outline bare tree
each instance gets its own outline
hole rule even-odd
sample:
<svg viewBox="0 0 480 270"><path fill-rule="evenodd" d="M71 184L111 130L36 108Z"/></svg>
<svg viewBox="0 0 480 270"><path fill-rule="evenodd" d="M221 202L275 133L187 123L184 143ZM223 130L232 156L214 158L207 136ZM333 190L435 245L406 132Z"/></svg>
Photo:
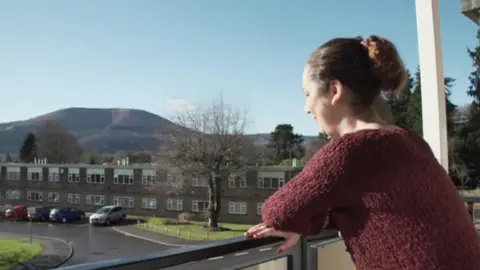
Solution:
<svg viewBox="0 0 480 270"><path fill-rule="evenodd" d="M80 159L81 162L87 164L102 164L104 160L104 157L100 154L92 150L84 149L84 150Z"/></svg>
<svg viewBox="0 0 480 270"><path fill-rule="evenodd" d="M48 121L41 127L40 127L36 134L37 142L38 143L37 148L39 158L47 158L48 163L55 163L59 164L66 163L76 163L81 161L83 149L78 143L75 137L63 126L52 121Z"/></svg>
<svg viewBox="0 0 480 270"><path fill-rule="evenodd" d="M464 143L456 137L452 137L448 139L449 163L449 172L452 179L456 185L460 184L460 187L463 192L467 184L471 184L471 180L468 168L466 163L462 159L459 153L458 148Z"/></svg>
<svg viewBox="0 0 480 270"><path fill-rule="evenodd" d="M145 186L150 192L154 192L161 195L169 197L174 197L179 200L180 195L186 191L187 191L188 187L186 183L186 178L184 174L180 171L178 167L175 167L166 160L163 155L162 158L157 158L155 162L157 168L159 168L166 173L165 181L161 181L157 178L154 182L150 182Z"/></svg>
<svg viewBox="0 0 480 270"><path fill-rule="evenodd" d="M249 160L253 160L254 151L252 152L251 140L247 140L244 134L246 122L246 114L226 104L222 100L215 102L209 108L197 108L181 112L173 119L175 123L187 128L187 132L172 131L172 146L168 151L167 157L171 165L177 168L185 175L190 176L194 175L207 179L209 202L208 212L209 226L213 228L218 228L218 222L221 206L221 199L223 182L228 180L230 173L243 169Z"/></svg>

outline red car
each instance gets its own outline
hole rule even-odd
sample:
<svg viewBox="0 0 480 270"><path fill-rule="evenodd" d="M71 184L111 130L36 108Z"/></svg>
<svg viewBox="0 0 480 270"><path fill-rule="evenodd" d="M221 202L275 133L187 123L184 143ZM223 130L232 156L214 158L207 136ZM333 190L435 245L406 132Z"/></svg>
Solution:
<svg viewBox="0 0 480 270"><path fill-rule="evenodd" d="M26 206L24 205L16 205L11 208L6 210L5 214L5 218L7 219L16 220L28 220L28 211Z"/></svg>

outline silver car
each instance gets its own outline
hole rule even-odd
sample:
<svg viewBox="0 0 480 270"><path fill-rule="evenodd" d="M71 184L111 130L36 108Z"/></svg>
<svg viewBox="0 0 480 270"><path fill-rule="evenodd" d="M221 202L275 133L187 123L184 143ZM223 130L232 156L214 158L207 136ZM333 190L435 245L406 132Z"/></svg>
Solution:
<svg viewBox="0 0 480 270"><path fill-rule="evenodd" d="M109 225L112 223L125 220L126 218L126 214L124 208L120 206L115 205L111 205L109 206L105 206L99 209L93 214L89 217L89 223L92 225Z"/></svg>

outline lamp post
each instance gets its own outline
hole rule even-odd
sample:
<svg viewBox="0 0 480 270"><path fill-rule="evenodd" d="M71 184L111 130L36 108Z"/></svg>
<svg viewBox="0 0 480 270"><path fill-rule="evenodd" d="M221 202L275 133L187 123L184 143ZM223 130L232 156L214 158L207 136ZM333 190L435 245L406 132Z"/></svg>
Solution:
<svg viewBox="0 0 480 270"><path fill-rule="evenodd" d="M32 237L33 239L32 234L32 218L29 218L28 228L29 232L29 241L31 245L32 243Z"/></svg>

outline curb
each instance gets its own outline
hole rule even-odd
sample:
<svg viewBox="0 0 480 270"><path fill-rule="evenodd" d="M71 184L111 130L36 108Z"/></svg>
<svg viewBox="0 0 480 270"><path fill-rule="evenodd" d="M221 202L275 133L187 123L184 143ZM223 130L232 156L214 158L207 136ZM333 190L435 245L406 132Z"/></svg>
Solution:
<svg viewBox="0 0 480 270"><path fill-rule="evenodd" d="M158 244L167 246L178 247L184 247L185 245L176 244L165 242L160 241L146 238L141 236L135 235L133 234L120 229L117 227L111 227L113 230L126 236L128 236L143 240L152 242Z"/></svg>
<svg viewBox="0 0 480 270"><path fill-rule="evenodd" d="M56 238L50 238L61 242L62 242L68 245L69 249L70 249L69 253L66 258L52 268L57 268L69 261L73 256L74 254L74 249L72 245L67 241L62 239Z"/></svg>
<svg viewBox="0 0 480 270"><path fill-rule="evenodd" d="M58 238L44 236L32 235L32 238L38 238L48 240L53 240L61 242L65 244L69 247L70 250L69 253L64 260L63 260L52 267L54 269L59 267L68 261L73 257L74 253L74 249L72 245L68 243L68 241ZM6 233L0 232L0 235L4 234L7 235L14 235L25 238L26 237L30 237L30 235L13 233ZM26 264L28 265L28 261Z"/></svg>

